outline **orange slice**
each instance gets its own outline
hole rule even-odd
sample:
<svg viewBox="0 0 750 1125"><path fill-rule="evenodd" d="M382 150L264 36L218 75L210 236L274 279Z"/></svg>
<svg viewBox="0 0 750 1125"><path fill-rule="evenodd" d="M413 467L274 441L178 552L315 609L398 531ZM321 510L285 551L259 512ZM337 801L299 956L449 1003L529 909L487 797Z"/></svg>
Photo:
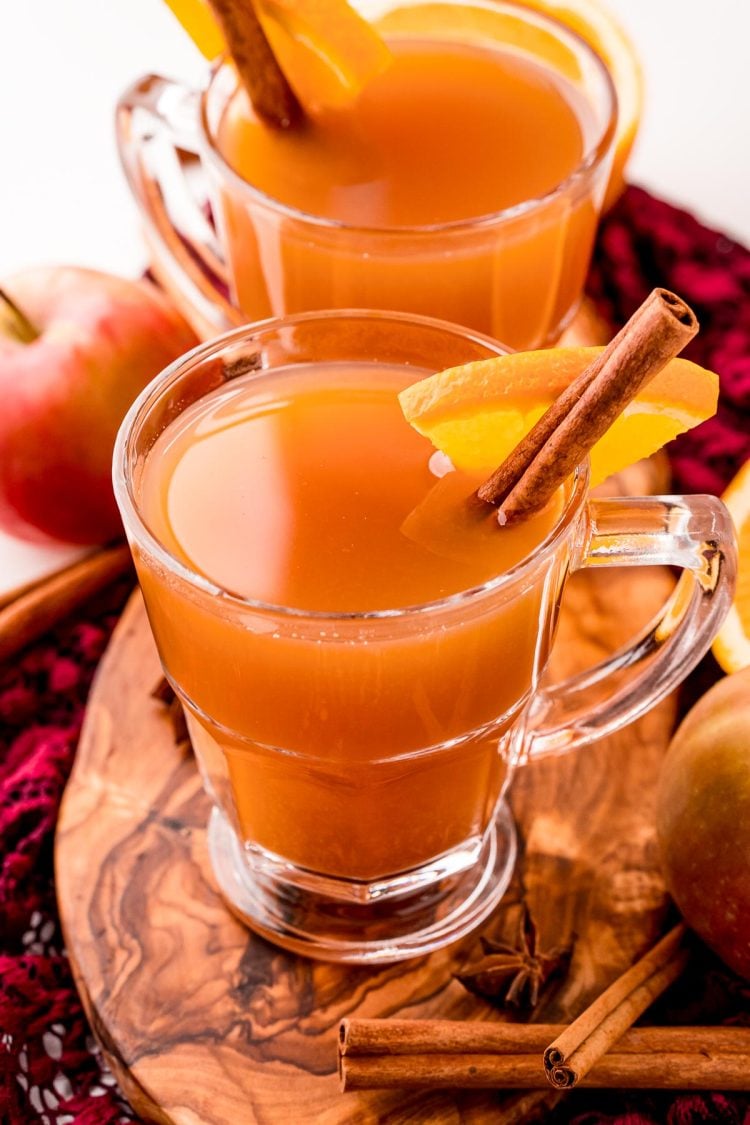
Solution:
<svg viewBox="0 0 750 1125"><path fill-rule="evenodd" d="M276 58L303 106L310 111L342 108L354 101L366 84L390 65L392 57L388 48L373 26L344 0L258 0L257 12Z"/></svg>
<svg viewBox="0 0 750 1125"><path fill-rule="evenodd" d="M256 11L277 61L304 108L312 112L343 107L352 102L367 82L388 67L392 57L386 45L372 25L344 0L256 0ZM206 0L166 0L170 8L204 55L211 60L226 50L222 34Z"/></svg>
<svg viewBox="0 0 750 1125"><path fill-rule="evenodd" d="M722 497L729 510L735 525L738 541L738 579L734 602L724 623L712 646L713 653L721 667L730 674L750 665L750 460L748 460L730 484Z"/></svg>
<svg viewBox="0 0 750 1125"><path fill-rule="evenodd" d="M448 457L455 467L473 474L488 474L500 464L551 403L603 349L579 347L513 353L440 372L406 388L399 397L405 419ZM715 412L718 396L718 376L685 359L675 359L650 381L594 447L591 454L592 484L599 483L610 475L652 453L684 431L699 424Z"/></svg>
<svg viewBox="0 0 750 1125"><path fill-rule="evenodd" d="M637 54L626 33L605 5L596 0L522 0L523 5L560 22L575 32L599 54L609 69L618 97L618 117L614 147L614 158L604 205L606 209L614 202L624 188L624 168L634 142L642 111L643 85L641 69ZM472 5L460 6L439 1L406 8L397 7L377 21L377 27L384 34L454 37L506 44L542 59L565 76L574 79L580 77L580 71L569 49L548 32L533 28L508 12L488 6Z"/></svg>

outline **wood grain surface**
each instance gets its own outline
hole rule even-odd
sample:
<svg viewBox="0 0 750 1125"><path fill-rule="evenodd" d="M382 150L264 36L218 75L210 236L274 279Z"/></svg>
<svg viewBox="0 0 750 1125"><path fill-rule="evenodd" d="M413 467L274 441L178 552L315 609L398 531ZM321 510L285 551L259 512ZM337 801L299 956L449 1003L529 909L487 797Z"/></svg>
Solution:
<svg viewBox="0 0 750 1125"><path fill-rule="evenodd" d="M74 771L60 813L56 858L60 911L72 964L88 1015L129 1100L144 1118L184 1125L243 1125L251 1123L462 1123L519 1121L559 1096L551 1092L376 1092L340 1094L336 1074L336 1028L344 1015L504 1019L508 1016L466 992L451 973L478 952L475 937L427 958L374 971L319 964L284 953L244 929L225 909L213 883L206 852L207 805L189 749L177 747L165 708L150 697L161 672L139 594L133 595L95 680ZM577 934L572 962L565 980L533 1013L536 1021L563 1022L575 1014L651 943L662 924L666 901L656 862L652 808L655 776L673 724L674 706L669 700L631 727L573 755L536 762L518 771L511 792L523 848L510 893L484 931L513 941L524 899L539 928L542 946L556 946ZM631 636L636 625L649 620L668 594L673 578L661 569L580 574L569 583L554 659L555 677L587 665ZM661 491L660 463L648 462L619 479L620 492Z"/></svg>

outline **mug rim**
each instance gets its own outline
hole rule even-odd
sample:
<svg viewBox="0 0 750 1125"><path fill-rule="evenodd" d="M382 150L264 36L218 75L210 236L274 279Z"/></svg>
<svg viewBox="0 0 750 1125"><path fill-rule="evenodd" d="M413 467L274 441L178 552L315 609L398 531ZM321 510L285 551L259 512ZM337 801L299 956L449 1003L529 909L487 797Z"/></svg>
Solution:
<svg viewBox="0 0 750 1125"><path fill-rule="evenodd" d="M357 224L308 212L279 200L243 178L224 157L215 141L208 120L208 99L219 77L227 68L225 57L221 57L212 69L208 85L200 93L200 110L198 118L202 158L236 189L250 196L254 202L285 217L320 229L371 236L399 236L438 235L479 231L498 226L539 210L573 189L596 171L612 149L618 120L618 97L610 71L600 54L579 34L554 17L527 7L512 0L493 0L492 10L507 10L520 19L545 26L562 39L571 41L577 49L587 55L602 79L608 101L605 122L575 168L562 180L542 194L498 210L468 218L428 224L388 225L376 226ZM450 0L456 7L472 7L471 0ZM481 1L473 6L486 7Z"/></svg>
<svg viewBox="0 0 750 1125"><path fill-rule="evenodd" d="M202 594L221 598L223 605L298 621L364 623L402 620L445 611L480 600L517 583L553 553L578 516L587 495L589 476L588 459L584 460L576 469L561 511L553 526L533 551L507 570L477 585L460 590L441 598L391 609L347 612L305 609L242 596L205 577L176 556L157 538L144 519L134 493L131 466L136 463L133 448L139 430L158 401L192 368L218 357L227 345L251 341L266 333L272 333L304 323L338 320L397 323L434 330L480 344L499 357L512 351L489 336L440 319L388 310L333 309L306 312L261 320L229 331L198 345L172 362L145 387L131 405L118 430L113 453L113 488L128 539L134 541L146 556Z"/></svg>

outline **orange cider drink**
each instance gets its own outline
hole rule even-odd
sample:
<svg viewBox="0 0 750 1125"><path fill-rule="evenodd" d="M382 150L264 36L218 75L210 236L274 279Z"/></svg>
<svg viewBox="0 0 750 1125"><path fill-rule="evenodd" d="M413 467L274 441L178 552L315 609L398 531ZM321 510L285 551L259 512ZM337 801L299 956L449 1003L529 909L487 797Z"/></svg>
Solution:
<svg viewBox="0 0 750 1125"><path fill-rule="evenodd" d="M387 314L309 314L228 335L226 345L210 344L145 409L134 452L131 498L148 539L131 542L148 613L165 672L184 705L192 743L208 790L216 805L212 845L216 871L254 870L258 887L273 883L275 899L293 897L283 908L250 908L220 879L223 892L243 916L267 915L253 925L278 940L291 915L325 916L326 941L352 950L378 942L384 904L398 896L404 933L429 927L445 912L438 945L483 917L508 880L514 852L513 833L501 800L518 736L519 717L543 669L551 642L567 556L550 554L539 569L529 567L562 519L563 495L533 519L501 532L495 519L465 513L480 478L446 469L428 441L405 422L397 394L414 380L446 366L503 353L500 344L441 323ZM283 943L308 948L293 931Z"/></svg>
<svg viewBox="0 0 750 1125"><path fill-rule="evenodd" d="M287 130L270 127L255 115L231 64L219 65L201 99L197 126L195 95L151 75L122 99L118 117L121 152L132 187L146 216L158 275L183 305L192 305L200 324L227 325L320 308L381 308L441 317L489 334L515 348L539 347L555 341L574 315L582 291L612 159L617 113L613 84L603 61L583 40L557 21L517 4L502 2L390 3L360 7L387 46L391 60L342 105L307 106L303 120ZM180 155L193 145L201 157L218 237L207 236L205 216L189 212L190 182L174 200L173 212L183 217L179 252L169 206ZM206 273L221 276L235 310L229 313L225 298L212 290ZM207 266L196 282L195 255Z"/></svg>
<svg viewBox="0 0 750 1125"><path fill-rule="evenodd" d="M428 546L407 535L410 518L440 484L430 469L430 445L403 421L397 394L414 376L413 369L382 363L314 363L278 368L270 380L250 373L187 408L153 446L144 469L138 497L146 522L170 554L223 589L247 601L287 607L300 621L272 631L250 629L232 613L209 616L169 590L147 569L140 576L164 662L188 699L191 737L201 758L222 763L223 799L242 838L298 866L336 878L371 882L416 867L484 835L507 774L497 744L522 705L548 653L538 637L544 586L536 582L490 614L447 622L441 612L401 636L396 615L385 629L359 625L367 640L353 648L350 621L364 614L392 613L451 599L512 569L546 539L560 514L559 503L502 534L491 518L467 523L464 543ZM447 516L481 481L452 473L444 499Z"/></svg>
<svg viewBox="0 0 750 1125"><path fill-rule="evenodd" d="M227 334L180 359L143 392L123 424L115 453L115 487L163 668L183 705L204 785L213 804L207 841L216 882L231 908L260 933L289 948L336 961L381 962L427 952L457 939L487 916L507 886L515 855L515 833L503 796L513 767L528 754L559 753L621 726L673 687L706 649L731 597L721 544L731 542L731 522L714 498L641 498L636 502L588 500L586 468L582 466L538 514L508 527L472 498L482 477L457 469L406 421L398 392L435 372L504 354L499 343L447 323L399 314L329 312L271 321ZM652 630L583 678L554 689L542 686L566 576L582 565L674 564L689 572ZM705 573L708 547L719 562Z"/></svg>
<svg viewBox="0 0 750 1125"><path fill-rule="evenodd" d="M351 107L323 112L286 131L269 128L254 115L244 92L234 93L220 122L214 143L229 168L259 193L257 206L250 205L233 182L218 191L218 210L236 303L250 319L317 306L394 308L444 317L485 331L517 348L554 341L576 306L590 258L604 181L556 193L576 172L588 154L597 129L594 111L577 84L542 58L492 38L458 40L397 34L388 40L394 61L384 72L371 80ZM302 214L315 216L314 231L298 225ZM261 198L277 201L278 209L265 208ZM499 21L498 34L515 23Z"/></svg>

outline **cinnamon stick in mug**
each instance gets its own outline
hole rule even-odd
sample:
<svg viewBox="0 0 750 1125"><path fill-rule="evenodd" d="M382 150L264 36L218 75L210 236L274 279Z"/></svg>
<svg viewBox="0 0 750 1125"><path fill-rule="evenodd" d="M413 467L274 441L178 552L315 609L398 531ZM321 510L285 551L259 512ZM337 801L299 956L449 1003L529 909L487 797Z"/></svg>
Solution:
<svg viewBox="0 0 750 1125"><path fill-rule="evenodd" d="M263 30L254 7L253 0L208 0L222 31L242 83L255 110L269 124L278 128L288 128L296 123L302 115L301 106L279 65Z"/></svg>
<svg viewBox="0 0 750 1125"><path fill-rule="evenodd" d="M525 517L541 509L647 382L684 348L697 332L699 325L694 313L678 296L664 289L655 289L605 349L553 403L539 421L476 492L480 500L500 508L506 520Z"/></svg>

